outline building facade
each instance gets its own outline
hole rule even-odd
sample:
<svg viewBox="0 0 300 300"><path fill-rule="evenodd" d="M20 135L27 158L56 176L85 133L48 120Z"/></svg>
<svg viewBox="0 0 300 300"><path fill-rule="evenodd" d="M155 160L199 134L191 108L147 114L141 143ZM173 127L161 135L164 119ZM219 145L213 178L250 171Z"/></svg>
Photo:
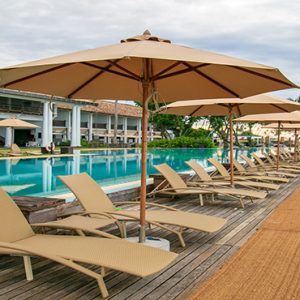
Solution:
<svg viewBox="0 0 300 300"><path fill-rule="evenodd" d="M71 146L81 146L81 140L94 141L108 145L114 143L114 133L116 133L117 144L137 144L141 143L141 117L142 113L141 108L131 105L123 104L119 101L116 107L115 102L105 101L99 101L93 104L83 101L74 101L67 99L23 92L4 90L0 90L0 119L15 117L39 126L37 129L14 129L14 141L9 140L11 136L10 128L0 128L0 145L7 146L12 142L16 143L20 146L31 146L44 147L48 146L53 142L56 144L67 141L70 141ZM148 129L148 139L151 140L161 138L161 133L153 130L151 124ZM117 131L114 130L115 118L117 116ZM115 112L117 108L117 115Z"/></svg>

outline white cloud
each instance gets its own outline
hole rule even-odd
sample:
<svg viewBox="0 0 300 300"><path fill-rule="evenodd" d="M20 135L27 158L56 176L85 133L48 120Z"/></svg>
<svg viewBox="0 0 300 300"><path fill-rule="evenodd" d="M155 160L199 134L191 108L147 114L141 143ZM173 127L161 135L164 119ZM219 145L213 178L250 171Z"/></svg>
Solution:
<svg viewBox="0 0 300 300"><path fill-rule="evenodd" d="M283 1L275 0L200 0L181 1L177 0L152 0L148 1L140 0L100 0L25 0L18 0L10 1L0 0L1 9L0 16L1 27L0 36L0 67L22 62L83 49L91 48L114 43L118 43L120 39L142 33L145 29L149 29L153 34L168 38L174 42L238 57L277 67L291 80L300 84L298 73L300 62L298 58L300 51L299 33L300 29L300 2L296 0ZM296 93L292 91L287 93Z"/></svg>

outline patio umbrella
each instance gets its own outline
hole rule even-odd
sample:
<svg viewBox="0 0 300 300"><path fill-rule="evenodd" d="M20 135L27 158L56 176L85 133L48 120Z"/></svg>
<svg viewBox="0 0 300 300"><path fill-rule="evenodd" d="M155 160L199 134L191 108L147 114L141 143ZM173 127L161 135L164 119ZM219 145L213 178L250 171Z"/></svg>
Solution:
<svg viewBox="0 0 300 300"><path fill-rule="evenodd" d="M152 36L149 31L145 31L143 35L121 40L121 43L103 47L40 60L5 68L0 70L0 87L30 91L76 99L106 99L139 101L143 103L142 140L140 216L140 241L144 241L146 190L146 164L148 109L148 103L152 98L157 102L171 102L176 100L210 98L245 97L264 92L298 87L286 78L278 69L271 67L214 53L172 44L170 40Z"/></svg>
<svg viewBox="0 0 300 300"><path fill-rule="evenodd" d="M290 131L294 130L294 161L298 160L297 159L297 149L298 135L298 131L300 128L300 122L299 124L281 123L281 129L286 131ZM263 126L266 128L272 128L277 129L278 127L277 123L272 123L267 125Z"/></svg>
<svg viewBox="0 0 300 300"><path fill-rule="evenodd" d="M253 122L268 123L272 123L276 122L277 124L278 135L277 146L277 171L279 168L279 155L280 137L281 125L282 123L286 123L291 124L300 123L300 111L292 111L294 112L286 113L262 114L258 115L254 115L246 116L236 119L235 118L235 122Z"/></svg>
<svg viewBox="0 0 300 300"><path fill-rule="evenodd" d="M215 99L201 100L181 101L173 103L161 109L161 114L170 114L192 116L224 116L229 115L230 121L230 163L231 185L234 181L233 150L233 127L232 125L233 115L241 116L260 112L261 113L269 112L270 113L294 111L295 110L300 109L300 104L287 100L262 94L242 99Z"/></svg>
<svg viewBox="0 0 300 300"><path fill-rule="evenodd" d="M32 129L40 127L38 126L25 121L15 118L9 118L0 121L0 127L12 128L11 129L11 141L13 141L13 130L16 128L25 128Z"/></svg>

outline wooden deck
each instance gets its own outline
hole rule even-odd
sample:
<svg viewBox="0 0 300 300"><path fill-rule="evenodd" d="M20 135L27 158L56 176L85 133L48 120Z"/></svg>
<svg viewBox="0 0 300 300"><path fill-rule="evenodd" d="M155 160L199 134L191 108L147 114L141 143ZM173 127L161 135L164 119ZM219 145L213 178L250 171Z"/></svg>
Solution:
<svg viewBox="0 0 300 300"><path fill-rule="evenodd" d="M217 200L213 203L207 200L204 207L200 207L197 199L191 200L188 197L173 201L165 199L159 199L164 203L187 211L204 213L227 218L228 222L222 230L214 234L206 234L187 230L184 235L187 246L182 248L174 235L155 228L148 231L148 235L159 236L171 241L171 250L180 254L174 263L162 272L147 278L142 279L122 273L115 272L107 276L105 280L110 294L110 298L115 300L126 299L136 300L141 299L185 299L185 295L197 284L202 281L215 271L247 240L260 224L272 211L282 201L300 184L300 178L274 192L270 193L266 199L258 201L253 204L247 201L245 210L239 208L237 201L223 201ZM33 263L34 281L26 282L21 257L0 256L0 299L99 299L99 291L95 281L81 274L55 263L43 259L35 258L31 259ZM129 225L129 237L138 233L136 225ZM108 232L117 233L112 228Z"/></svg>

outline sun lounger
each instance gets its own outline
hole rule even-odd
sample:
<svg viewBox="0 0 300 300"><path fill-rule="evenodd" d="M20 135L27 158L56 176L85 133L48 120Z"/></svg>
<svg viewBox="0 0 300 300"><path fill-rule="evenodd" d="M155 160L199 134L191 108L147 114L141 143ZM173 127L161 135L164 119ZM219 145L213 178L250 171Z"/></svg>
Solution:
<svg viewBox="0 0 300 300"><path fill-rule="evenodd" d="M297 175L284 172L278 171L269 170L265 168L260 167L260 166L255 164L250 158L243 154L241 154L240 157L244 160L245 160L248 165L252 170L255 169L259 171L262 171L267 173L271 175L272 176L280 176L289 178L293 178L297 177Z"/></svg>
<svg viewBox="0 0 300 300"><path fill-rule="evenodd" d="M122 222L138 222L140 218L140 211L131 209L119 209L115 206L97 183L86 173L82 173L68 176L57 176L73 193L81 204L84 209L84 215L90 215L93 217L98 215L102 216L104 214ZM146 214L146 222L153 225L169 231L176 234L178 237L182 246L186 246L182 234L183 229L187 228L199 231L210 233L217 231L223 227L226 222L225 219L202 214L185 212L163 205L152 203L147 203L147 206L157 208L156 210L151 210L147 209ZM139 204L138 202L128 201L123 202L119 202L116 204Z"/></svg>
<svg viewBox="0 0 300 300"><path fill-rule="evenodd" d="M283 158L280 162L280 168L290 168L298 170L300 170L300 167L298 163L293 160L288 161ZM269 164L269 165L274 167L276 166L277 158L271 151L270 154L264 153L264 156L267 160Z"/></svg>
<svg viewBox="0 0 300 300"><path fill-rule="evenodd" d="M9 157L10 156L22 156L23 154L34 155L40 155L42 154L37 152L25 151L23 153L17 144L12 144L10 150L10 152L8 152Z"/></svg>
<svg viewBox="0 0 300 300"><path fill-rule="evenodd" d="M168 265L176 258L177 254L138 244L131 243L110 235L103 233L104 238L94 237L69 236L55 235L35 234L23 215L17 206L4 190L0 188L0 253L5 254L24 256L25 268L28 280L32 280L33 278L29 256L39 256L56 262L80 272L97 280L97 282L103 297L107 297L108 294L104 279L107 269L128 273L132 275L143 277L153 274L160 271ZM99 266L102 268L101 273L97 273L80 264L81 263Z"/></svg>
<svg viewBox="0 0 300 300"><path fill-rule="evenodd" d="M222 177L229 178L230 174L229 173L223 165L215 159L213 158L212 158L208 160L208 161L215 166L217 170L220 174ZM253 175L248 175L242 174L244 175L236 175L233 177L237 180L248 180L250 179L255 180L259 180L259 177L257 176L261 176L259 174Z"/></svg>
<svg viewBox="0 0 300 300"><path fill-rule="evenodd" d="M156 165L154 166L164 177L168 183L169 183L170 187L166 187L161 190L157 191L158 193L171 195L175 196L192 195L198 195L200 199L200 204L203 205L203 194L218 195L223 195L239 201L243 209L244 207L243 199L250 199L251 201L265 198L267 194L262 191L252 191L248 189L240 189L229 187L228 188L218 187L219 188L206 186L207 187L196 187L188 186L178 174L170 167L166 164L162 164L160 165Z"/></svg>
<svg viewBox="0 0 300 300"><path fill-rule="evenodd" d="M252 156L262 168L266 169L277 170L277 168L275 164L267 165L257 154L253 153ZM291 168L284 168L280 166L279 167L279 171L287 173L291 173L300 174L300 170L295 169Z"/></svg>
<svg viewBox="0 0 300 300"><path fill-rule="evenodd" d="M21 151L17 144L11 144L10 150L7 154L10 156L22 156L22 152Z"/></svg>
<svg viewBox="0 0 300 300"><path fill-rule="evenodd" d="M258 171L252 171L245 168L241 163L234 159L233 158L233 162L234 166L238 173L238 175L242 175L243 177L247 179L248 177L253 180L257 180L265 182L288 183L286 182L289 182L289 179L281 177L272 176L267 174L266 172Z"/></svg>
<svg viewBox="0 0 300 300"><path fill-rule="evenodd" d="M189 160L191 161L186 161L185 163L192 168L198 177L199 181L195 181L197 182L195 183L204 184L215 186L227 186L231 184L230 179L229 177L224 177L224 179L220 178L215 179L208 174L203 167L194 160ZM237 186L247 187L249 188L264 189L268 191L271 190L275 190L279 189L280 186L275 184L270 183L253 181L247 180L247 178L244 179L246 180L238 180L234 181L234 185Z"/></svg>

